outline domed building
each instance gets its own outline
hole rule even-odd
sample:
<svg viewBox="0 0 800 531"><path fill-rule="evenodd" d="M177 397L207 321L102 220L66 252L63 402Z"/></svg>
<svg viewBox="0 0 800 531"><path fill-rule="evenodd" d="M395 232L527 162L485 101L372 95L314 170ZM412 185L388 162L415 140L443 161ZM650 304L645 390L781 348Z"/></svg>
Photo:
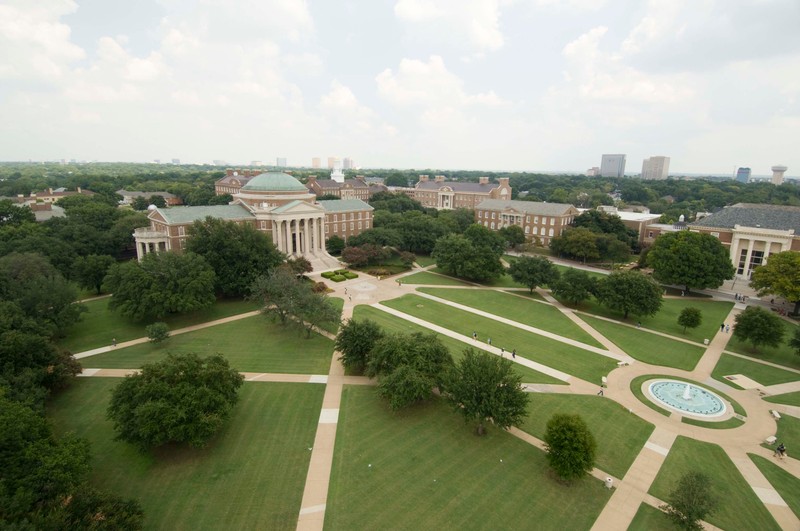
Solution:
<svg viewBox="0 0 800 531"><path fill-rule="evenodd" d="M149 212L150 227L136 229L134 235L139 260L147 253L171 250L182 250L185 246L189 226L196 221L211 217L250 224L258 230L268 233L277 248L291 257L306 257L317 271L339 267L338 261L326 253L325 242L330 236L336 235L346 240L372 227L372 207L362 200L354 199L318 201L306 186L290 175L280 172L266 172L241 179L238 191L232 194L234 200L228 205L158 208ZM237 171L227 177L238 178Z"/></svg>

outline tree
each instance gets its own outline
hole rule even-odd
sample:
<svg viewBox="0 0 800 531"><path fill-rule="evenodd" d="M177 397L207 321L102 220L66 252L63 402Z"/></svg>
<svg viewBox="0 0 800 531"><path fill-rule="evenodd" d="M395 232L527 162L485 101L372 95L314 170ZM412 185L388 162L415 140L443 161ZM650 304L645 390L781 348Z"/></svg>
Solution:
<svg viewBox="0 0 800 531"><path fill-rule="evenodd" d="M203 447L228 417L238 398L237 393L243 382L243 378L222 355L216 354L203 359L191 353L182 355L169 354L165 360L143 366L140 373L127 377L114 389L107 413L117 433L116 439L131 443L143 450L172 442L187 443L194 447Z"/></svg>
<svg viewBox="0 0 800 531"><path fill-rule="evenodd" d="M299 311L299 305L304 285L288 267L279 267L267 274L257 277L251 286L249 298L263 304L261 312L268 317L277 317L281 324L287 324L290 317L296 316Z"/></svg>
<svg viewBox="0 0 800 531"><path fill-rule="evenodd" d="M295 316L306 332L306 339L310 338L312 332L316 329L322 329L325 324L334 324L339 322L341 313L339 309L332 304L326 293L314 291L312 285L304 282L302 286L297 312Z"/></svg>
<svg viewBox="0 0 800 531"><path fill-rule="evenodd" d="M680 313L678 319L678 324L683 327L684 335L687 328L697 328L702 322L702 314L699 308L692 307L684 307Z"/></svg>
<svg viewBox="0 0 800 531"><path fill-rule="evenodd" d="M663 283L684 286L687 292L693 288L697 289L714 288L721 286L724 280L733 278L734 270L729 257L728 251L716 237L706 234L689 231L679 231L661 234L650 247L647 258L649 266L653 268L653 277Z"/></svg>
<svg viewBox="0 0 800 531"><path fill-rule="evenodd" d="M148 338L151 343L156 344L160 343L164 341L170 337L169 329L167 324L163 322L157 322L147 326L145 330Z"/></svg>
<svg viewBox="0 0 800 531"><path fill-rule="evenodd" d="M464 349L464 355L449 376L445 388L447 397L457 411L461 412L467 422L472 421L477 422L476 433L482 436L485 432L484 422L490 422L503 429L521 425L527 413L528 395L524 391L521 384L521 377L514 369L511 361L484 353L476 353L472 348Z"/></svg>
<svg viewBox="0 0 800 531"><path fill-rule="evenodd" d="M500 229L498 232L504 240L509 248L514 248L525 243L526 239L525 234L521 226L517 225L510 225Z"/></svg>
<svg viewBox="0 0 800 531"><path fill-rule="evenodd" d="M794 350L795 348L795 353L800 356L800 327L795 327L792 339L791 337L788 343Z"/></svg>
<svg viewBox="0 0 800 531"><path fill-rule="evenodd" d="M145 197L141 196L136 196L132 201L131 205L134 210L141 211L147 210L149 203Z"/></svg>
<svg viewBox="0 0 800 531"><path fill-rule="evenodd" d="M107 255L89 255L84 257L78 257L73 264L73 277L82 288L95 290L98 295L101 293L103 281L109 269L115 262L114 257Z"/></svg>
<svg viewBox="0 0 800 531"><path fill-rule="evenodd" d="M568 268L561 276L559 280L552 285L552 293L557 297L565 300L576 306L582 302L589 299L591 295L596 289L596 281L584 271L572 268Z"/></svg>
<svg viewBox="0 0 800 531"><path fill-rule="evenodd" d="M215 286L216 290L227 296L239 297L245 295L256 277L267 273L282 263L286 258L275 246L266 234L257 230L251 224L243 224L211 217L207 217L204 221L195 221L189 229L189 237L186 243L186 250L203 257L213 269L216 275Z"/></svg>
<svg viewBox="0 0 800 531"><path fill-rule="evenodd" d="M741 340L752 344L753 350L757 351L759 346L764 346L775 347L779 346L783 338L785 331L781 318L771 312L759 307L753 306L749 306L746 310L735 316L734 335Z"/></svg>
<svg viewBox="0 0 800 531"><path fill-rule="evenodd" d="M19 206L15 205L10 199L0 200L0 227L7 226L13 226L20 225L24 223L32 223L36 221L34 213L27 205Z"/></svg>
<svg viewBox="0 0 800 531"><path fill-rule="evenodd" d="M380 377L379 391L383 397L388 398L394 410L431 397L434 388L442 386L443 380L453 361L448 349L435 334L412 333L414 334L395 334L385 335L377 340L368 358L365 374L370 377ZM398 375L393 374L402 369Z"/></svg>
<svg viewBox="0 0 800 531"><path fill-rule="evenodd" d="M598 250L601 259L609 261L613 264L627 262L631 256L631 250L630 246L613 235L609 234L599 234L596 239L596 243Z"/></svg>
<svg viewBox="0 0 800 531"><path fill-rule="evenodd" d="M339 236L334 234L327 239L326 244L326 249L329 254L333 255L337 255L341 253L345 246L345 241Z"/></svg>
<svg viewBox="0 0 800 531"><path fill-rule="evenodd" d="M301 256L286 260L286 264L289 268L295 275L300 276L313 271L313 267L310 261L306 257Z"/></svg>
<svg viewBox="0 0 800 531"><path fill-rule="evenodd" d="M597 244L597 234L585 228L580 227L567 229L561 236L557 236L551 239L550 247L553 252L560 255L565 255L581 259L585 264L587 260L592 260L600 258L600 253Z"/></svg>
<svg viewBox="0 0 800 531"><path fill-rule="evenodd" d="M389 175L385 178L384 183L386 186L399 187L408 187L408 178L400 172L396 172Z"/></svg>
<svg viewBox="0 0 800 531"><path fill-rule="evenodd" d="M700 522L716 510L718 503L717 497L713 494L710 477L700 472L692 471L683 475L676 486L667 499L668 503L661 507L675 524L684 529L701 531L703 527Z"/></svg>
<svg viewBox="0 0 800 531"><path fill-rule="evenodd" d="M623 271L613 273L598 281L596 291L596 296L601 303L613 310L621 312L626 320L630 313L646 316L653 315L658 312L662 304L662 287L652 279L637 271Z"/></svg>
<svg viewBox="0 0 800 531"><path fill-rule="evenodd" d="M579 415L563 414L555 414L548 421L544 437L548 462L555 473L563 480L571 481L591 472L595 464L596 450L596 441L585 422Z"/></svg>
<svg viewBox="0 0 800 531"><path fill-rule="evenodd" d="M560 276L558 271L552 263L546 257L538 256L533 257L527 256L520 256L510 264L508 271L514 281L524 285L529 288L531 294L536 287L545 285L550 286L557 282Z"/></svg>
<svg viewBox="0 0 800 531"><path fill-rule="evenodd" d="M501 275L504 271L500 258L502 251L498 252L488 245L476 245L467 236L451 234L440 238L437 242L432 255L436 262L437 266L454 275L462 278L479 281L487 280Z"/></svg>
<svg viewBox="0 0 800 531"><path fill-rule="evenodd" d="M138 321L148 318L160 319L169 314L182 313L207 308L215 302L214 287L215 274L205 259L194 253L188 252L180 254L172 252L148 253L142 260L113 265L110 269L104 285L107 290L113 293L108 307L112 310L119 310L121 315Z"/></svg>
<svg viewBox="0 0 800 531"><path fill-rule="evenodd" d="M793 314L800 315L800 252L794 251L783 251L769 256L767 263L756 268L751 275L750 286L758 291L759 296L770 294L779 295L794 304Z"/></svg>
<svg viewBox="0 0 800 531"><path fill-rule="evenodd" d="M160 208L165 208L167 205L165 198L161 195L155 194L151 195L148 202L153 205Z"/></svg>
<svg viewBox="0 0 800 531"><path fill-rule="evenodd" d="M381 327L375 322L369 319L361 320L350 319L340 327L335 342L335 349L342 354L339 359L343 363L344 367L358 373L363 372L369 360L370 355L376 343L384 335Z"/></svg>

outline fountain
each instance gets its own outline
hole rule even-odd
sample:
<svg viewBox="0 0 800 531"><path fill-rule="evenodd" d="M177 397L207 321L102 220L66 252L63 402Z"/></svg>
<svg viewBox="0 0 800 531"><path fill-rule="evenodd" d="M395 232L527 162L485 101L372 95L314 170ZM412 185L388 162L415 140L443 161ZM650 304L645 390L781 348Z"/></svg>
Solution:
<svg viewBox="0 0 800 531"><path fill-rule="evenodd" d="M709 418L719 417L725 414L727 408L722 399L714 393L696 385L692 387L689 383L680 381L660 379L652 382L648 387L651 398L658 403L678 412L696 417Z"/></svg>

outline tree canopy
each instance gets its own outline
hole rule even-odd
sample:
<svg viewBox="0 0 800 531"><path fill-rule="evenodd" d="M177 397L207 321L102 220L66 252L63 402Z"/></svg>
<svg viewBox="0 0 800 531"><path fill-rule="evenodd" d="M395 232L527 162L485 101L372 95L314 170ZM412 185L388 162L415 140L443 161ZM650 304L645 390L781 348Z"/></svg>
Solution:
<svg viewBox="0 0 800 531"><path fill-rule="evenodd" d="M565 414L555 414L548 421L544 437L548 462L555 473L564 480L571 481L591 472L594 466L596 457L596 440L585 422L579 415Z"/></svg>
<svg viewBox="0 0 800 531"><path fill-rule="evenodd" d="M73 277L82 288L95 290L96 294L100 295L104 279L110 267L115 263L115 259L111 256L107 255L96 255L92 254L84 257L77 257L73 264Z"/></svg>
<svg viewBox="0 0 800 531"><path fill-rule="evenodd" d="M683 330L685 334L686 328L697 328L702 322L702 313L698 308L692 307L686 307L681 310L678 319L678 324L683 327Z"/></svg>
<svg viewBox="0 0 800 531"><path fill-rule="evenodd" d="M144 450L172 442L185 443L195 447L202 447L217 432L229 415L238 398L237 392L244 379L222 355L217 354L204 358L191 353L180 355L168 354L165 360L142 366L141 372L127 377L114 389L108 409L108 417L113 423L118 439L131 443Z"/></svg>
<svg viewBox="0 0 800 531"><path fill-rule="evenodd" d="M503 274L505 270L500 260L503 252L504 242L498 234L478 224L473 224L463 235L455 234L450 234L441 238L437 242L432 255L436 262L437 266L451 274L465 279L481 281L495 278Z"/></svg>
<svg viewBox="0 0 800 531"><path fill-rule="evenodd" d="M662 507L671 520L683 529L700 531L704 528L700 522L716 510L719 503L718 497L713 494L711 481L708 476L700 472L690 471L683 475L667 499L668 503Z"/></svg>
<svg viewBox="0 0 800 531"><path fill-rule="evenodd" d="M649 250L647 257L648 265L653 268L653 277L663 283L684 286L687 290L713 288L721 286L724 280L733 278L734 270L730 260L728 251L717 238L711 235L686 230L676 232L664 233L658 236Z"/></svg>
<svg viewBox="0 0 800 531"><path fill-rule="evenodd" d="M529 288L531 294L537 286L552 286L557 282L560 277L559 271L555 267L546 257L538 256L530 257L532 256L523 255L512 261L508 271L514 281L524 285Z"/></svg>
<svg viewBox="0 0 800 531"><path fill-rule="evenodd" d="M622 271L612 273L597 282L596 296L601 303L615 311L622 312L626 320L630 313L644 316L655 315L662 306L662 287L650 277L636 271Z"/></svg>
<svg viewBox="0 0 800 531"><path fill-rule="evenodd" d="M780 296L794 304L793 314L800 314L800 252L794 251L784 251L769 256L767 263L758 267L752 272L750 286L758 291L759 296L771 294Z"/></svg>
<svg viewBox="0 0 800 531"><path fill-rule="evenodd" d="M576 305L590 298L592 294L596 289L596 280L589 276L587 272L573 268L569 268L561 275L560 279L551 286L553 295Z"/></svg>
<svg viewBox="0 0 800 531"><path fill-rule="evenodd" d="M734 335L743 341L748 342L752 345L755 351L761 346L777 347L782 341L785 331L781 318L771 312L760 307L752 306L748 306L744 311L735 316Z"/></svg>
<svg viewBox="0 0 800 531"><path fill-rule="evenodd" d="M345 367L359 373L364 371L369 360L370 355L376 343L383 335L381 327L375 322L369 319L361 320L350 319L340 326L335 342L335 349L341 353L340 359Z"/></svg>

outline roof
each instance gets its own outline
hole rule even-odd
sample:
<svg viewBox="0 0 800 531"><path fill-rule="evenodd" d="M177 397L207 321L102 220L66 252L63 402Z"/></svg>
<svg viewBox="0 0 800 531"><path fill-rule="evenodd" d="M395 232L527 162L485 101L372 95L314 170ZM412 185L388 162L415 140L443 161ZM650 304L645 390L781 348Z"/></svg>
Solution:
<svg viewBox="0 0 800 531"><path fill-rule="evenodd" d="M491 183L483 184L471 182L447 181L438 182L432 181L424 181L416 184L415 188L418 190L438 190L442 188L447 187L457 192L488 193L492 190L499 187L500 183Z"/></svg>
<svg viewBox="0 0 800 531"><path fill-rule="evenodd" d="M295 178L285 173L279 172L267 172L258 175L250 180L247 184L242 187L241 191L299 191L308 192L307 188Z"/></svg>
<svg viewBox="0 0 800 531"><path fill-rule="evenodd" d="M116 193L125 197L144 197L148 198L154 195L161 196L166 199L177 197L169 192L158 191L154 192L129 191L121 189L116 191Z"/></svg>
<svg viewBox="0 0 800 531"><path fill-rule="evenodd" d="M321 207L307 201L294 200L287 203L272 209L271 212L274 213L281 213L288 212L298 206L304 206L308 210L313 210L318 211Z"/></svg>
<svg viewBox="0 0 800 531"><path fill-rule="evenodd" d="M795 235L800 235L800 207L792 206L741 203L730 206L690 224L693 227L733 228L737 225L749 227L756 227L775 230L794 230Z"/></svg>
<svg viewBox="0 0 800 531"><path fill-rule="evenodd" d="M572 204L523 201L486 199L477 205L475 209L492 210L500 210L513 209L530 214L550 216L562 215L571 209L576 208Z"/></svg>
<svg viewBox="0 0 800 531"><path fill-rule="evenodd" d="M197 220L202 220L209 216L215 218L229 220L252 219L254 216L248 209L238 203L233 205L219 205L199 206L173 207L166 209L159 208L155 210L164 218L167 223L174 224L178 224L191 223Z"/></svg>
<svg viewBox="0 0 800 531"><path fill-rule="evenodd" d="M358 199L347 199L345 200L328 200L318 201L318 204L322 206L328 212L335 212L367 210L370 211L375 210L371 206L362 200Z"/></svg>
<svg viewBox="0 0 800 531"><path fill-rule="evenodd" d="M239 185L244 185L248 183L254 177L249 175L244 175L235 171L233 175L226 175L217 181L215 183L222 184L233 184L234 182Z"/></svg>
<svg viewBox="0 0 800 531"><path fill-rule="evenodd" d="M346 179L343 184L339 182L332 179L317 179L316 182L321 188L326 189L338 189L348 184L355 188L365 188L369 186L359 179Z"/></svg>

